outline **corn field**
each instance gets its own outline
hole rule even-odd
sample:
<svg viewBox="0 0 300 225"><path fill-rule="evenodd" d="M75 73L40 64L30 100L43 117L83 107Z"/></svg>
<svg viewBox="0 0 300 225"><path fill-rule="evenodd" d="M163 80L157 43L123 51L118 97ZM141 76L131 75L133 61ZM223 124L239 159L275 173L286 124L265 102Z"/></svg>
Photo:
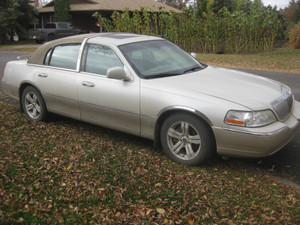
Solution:
<svg viewBox="0 0 300 225"><path fill-rule="evenodd" d="M140 10L131 12L126 9L122 12L115 11L110 19L101 16L100 14L96 13L93 16L97 18L105 31L110 32L125 32L150 35L159 36L171 41L175 43L187 51L203 53L242 53L268 51L272 49L277 35L281 25L280 21L277 19L277 15L272 8L267 8L263 9L259 8L248 14L242 11L229 12L225 7L216 14L211 12L203 14L201 17L197 16L191 11L186 11L183 13L169 12L167 13L161 10L157 13L144 8Z"/></svg>

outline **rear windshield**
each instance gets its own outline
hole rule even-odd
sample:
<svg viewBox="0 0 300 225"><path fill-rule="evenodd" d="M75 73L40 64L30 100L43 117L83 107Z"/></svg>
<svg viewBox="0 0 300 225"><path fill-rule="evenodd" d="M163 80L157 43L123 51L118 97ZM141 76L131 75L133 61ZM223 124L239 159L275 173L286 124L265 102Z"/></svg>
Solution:
<svg viewBox="0 0 300 225"><path fill-rule="evenodd" d="M49 28L53 29L54 28L55 29L56 28L55 24L51 24L53 23L49 24L46 24L45 28Z"/></svg>

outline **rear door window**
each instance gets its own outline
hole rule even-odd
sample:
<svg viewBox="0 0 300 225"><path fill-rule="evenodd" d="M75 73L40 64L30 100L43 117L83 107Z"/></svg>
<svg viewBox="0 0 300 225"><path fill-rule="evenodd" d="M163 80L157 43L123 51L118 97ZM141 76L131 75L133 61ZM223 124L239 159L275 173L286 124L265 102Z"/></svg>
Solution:
<svg viewBox="0 0 300 225"><path fill-rule="evenodd" d="M77 65L78 56L81 44L69 44L67 45L63 45L57 46L53 49L51 57L49 63L50 66L58 67L75 70Z"/></svg>

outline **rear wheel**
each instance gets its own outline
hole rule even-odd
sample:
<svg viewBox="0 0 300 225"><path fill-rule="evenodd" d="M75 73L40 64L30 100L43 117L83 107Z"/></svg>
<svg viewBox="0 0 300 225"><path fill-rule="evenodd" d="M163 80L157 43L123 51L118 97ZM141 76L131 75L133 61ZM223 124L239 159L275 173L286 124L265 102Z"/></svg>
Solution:
<svg viewBox="0 0 300 225"><path fill-rule="evenodd" d="M207 124L203 121L195 116L183 113L179 113L171 116L165 120L162 126L161 133L161 140L162 146L167 156L171 159L176 162L190 165L195 166L199 165L207 161L214 154L215 150L215 144L212 132Z"/></svg>
<svg viewBox="0 0 300 225"><path fill-rule="evenodd" d="M55 39L55 36L53 34L49 34L47 38L47 41L51 41Z"/></svg>
<svg viewBox="0 0 300 225"><path fill-rule="evenodd" d="M35 88L31 86L27 86L24 90L22 94L22 106L26 116L31 120L34 121L44 121L47 115L47 110L45 102L42 96L39 91Z"/></svg>

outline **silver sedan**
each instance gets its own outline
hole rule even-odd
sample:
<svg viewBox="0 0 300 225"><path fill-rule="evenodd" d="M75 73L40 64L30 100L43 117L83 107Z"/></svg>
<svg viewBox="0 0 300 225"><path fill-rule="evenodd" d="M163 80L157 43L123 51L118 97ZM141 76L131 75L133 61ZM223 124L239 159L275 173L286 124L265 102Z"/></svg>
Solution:
<svg viewBox="0 0 300 225"><path fill-rule="evenodd" d="M60 114L69 117L154 140L155 146L162 146L166 154L174 161L191 165L199 165L205 162L216 153L225 156L250 157L264 157L272 154L284 147L294 136L299 126L300 110L300 103L296 101L289 87L272 80L236 71L204 65L174 44L162 38L132 34L118 33L103 33L80 35L48 42L41 46L29 59L9 62L5 67L2 81L4 90L7 95L19 100L22 109L30 120L37 121L45 120L49 112Z"/></svg>

